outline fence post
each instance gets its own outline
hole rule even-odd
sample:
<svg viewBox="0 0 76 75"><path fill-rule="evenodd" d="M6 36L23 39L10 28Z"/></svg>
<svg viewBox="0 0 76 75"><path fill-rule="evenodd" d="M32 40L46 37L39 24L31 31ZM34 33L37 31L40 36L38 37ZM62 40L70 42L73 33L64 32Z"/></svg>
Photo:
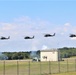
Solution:
<svg viewBox="0 0 76 75"><path fill-rule="evenodd" d="M5 60L3 66L4 66L3 71L3 75L5 75Z"/></svg>
<svg viewBox="0 0 76 75"><path fill-rule="evenodd" d="M41 67L41 60L40 62L40 75L41 75L42 68Z"/></svg>
<svg viewBox="0 0 76 75"><path fill-rule="evenodd" d="M58 61L58 62L59 74L60 72L60 61Z"/></svg>
<svg viewBox="0 0 76 75"><path fill-rule="evenodd" d="M76 58L75 60L75 72L76 70Z"/></svg>
<svg viewBox="0 0 76 75"><path fill-rule="evenodd" d="M19 64L17 60L17 75L19 75Z"/></svg>
<svg viewBox="0 0 76 75"><path fill-rule="evenodd" d="M69 70L68 66L69 64L68 63L68 58L67 61L67 72L69 71L68 68Z"/></svg>
<svg viewBox="0 0 76 75"><path fill-rule="evenodd" d="M51 74L51 62L49 60L49 74Z"/></svg>
<svg viewBox="0 0 76 75"><path fill-rule="evenodd" d="M28 75L30 75L30 60L29 62L29 66Z"/></svg>

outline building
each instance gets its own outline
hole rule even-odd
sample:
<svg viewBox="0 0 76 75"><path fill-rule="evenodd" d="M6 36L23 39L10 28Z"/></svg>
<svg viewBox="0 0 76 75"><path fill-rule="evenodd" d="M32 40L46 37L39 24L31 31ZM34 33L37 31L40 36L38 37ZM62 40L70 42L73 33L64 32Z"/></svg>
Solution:
<svg viewBox="0 0 76 75"><path fill-rule="evenodd" d="M40 53L40 61L57 61L61 60L60 55L60 54L59 50L55 49L52 49L48 50L41 50Z"/></svg>

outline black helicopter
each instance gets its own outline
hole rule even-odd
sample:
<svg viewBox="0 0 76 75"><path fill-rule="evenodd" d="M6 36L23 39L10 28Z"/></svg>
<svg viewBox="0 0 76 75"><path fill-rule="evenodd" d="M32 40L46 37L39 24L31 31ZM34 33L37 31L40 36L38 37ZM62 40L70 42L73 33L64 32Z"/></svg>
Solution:
<svg viewBox="0 0 76 75"><path fill-rule="evenodd" d="M8 38L1 36L0 40L1 39L2 40L6 40L10 39L10 36L6 37Z"/></svg>
<svg viewBox="0 0 76 75"><path fill-rule="evenodd" d="M23 38L25 39L34 39L34 35L33 37L26 36L26 37Z"/></svg>
<svg viewBox="0 0 76 75"><path fill-rule="evenodd" d="M44 37L51 37L55 36L55 32L53 35L49 34L45 34Z"/></svg>
<svg viewBox="0 0 76 75"><path fill-rule="evenodd" d="M76 35L74 34L70 34L69 38L70 37L76 37Z"/></svg>

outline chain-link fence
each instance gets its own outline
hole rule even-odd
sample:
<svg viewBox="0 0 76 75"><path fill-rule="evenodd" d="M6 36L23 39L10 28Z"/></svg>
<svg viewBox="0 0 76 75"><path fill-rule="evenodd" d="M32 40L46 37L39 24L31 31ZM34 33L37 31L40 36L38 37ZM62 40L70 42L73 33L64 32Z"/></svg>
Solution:
<svg viewBox="0 0 76 75"><path fill-rule="evenodd" d="M48 74L52 75L54 73L58 73L67 72L76 71L76 59L70 58L68 59L64 59L64 61L54 61L56 62L52 61L54 62L50 61L44 62L39 62L25 61L20 61L22 60L14 61L16 60L12 61L13 60L0 61L0 75L44 75Z"/></svg>

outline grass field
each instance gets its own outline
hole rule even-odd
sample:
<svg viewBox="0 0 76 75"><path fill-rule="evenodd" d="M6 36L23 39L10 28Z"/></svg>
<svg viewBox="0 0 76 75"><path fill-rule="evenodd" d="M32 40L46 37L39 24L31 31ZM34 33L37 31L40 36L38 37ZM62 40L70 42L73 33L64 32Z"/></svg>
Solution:
<svg viewBox="0 0 76 75"><path fill-rule="evenodd" d="M0 61L0 75L51 75L48 73L51 73L53 75L65 75L63 74L68 75L76 75L75 70L76 72L76 60L72 58L67 59L69 60L65 59L63 60L65 61L55 62L34 62L30 61L29 63L29 61L25 61L24 59L24 61L18 60L12 60Z"/></svg>
<svg viewBox="0 0 76 75"><path fill-rule="evenodd" d="M53 74L51 75L76 75L76 72L67 72L69 73L65 73Z"/></svg>

